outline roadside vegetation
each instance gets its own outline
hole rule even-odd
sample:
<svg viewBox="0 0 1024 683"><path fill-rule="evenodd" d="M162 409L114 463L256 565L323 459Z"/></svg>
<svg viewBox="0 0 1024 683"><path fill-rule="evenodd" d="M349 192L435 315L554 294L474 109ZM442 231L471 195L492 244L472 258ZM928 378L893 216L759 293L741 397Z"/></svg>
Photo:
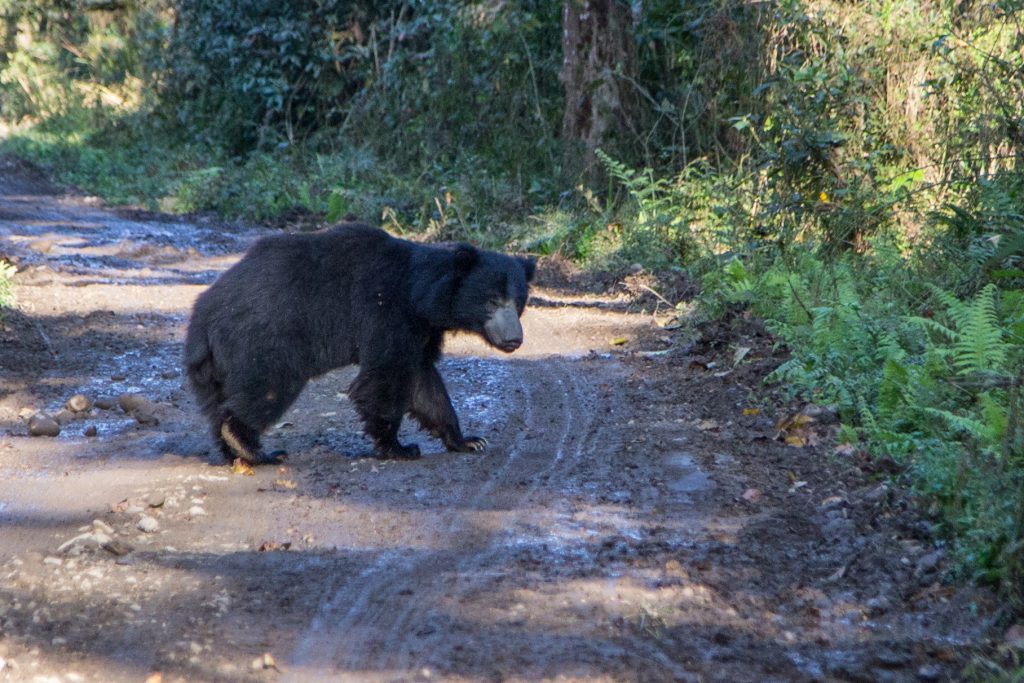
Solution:
<svg viewBox="0 0 1024 683"><path fill-rule="evenodd" d="M916 489L960 558L963 575L999 586L1015 610L1024 608L1024 94L1024 2L981 3L913 0L632 3L632 59L607 72L626 92L624 122L601 146L591 167L579 167L579 149L564 137L562 2L476 3L433 1L282 3L266 0L138 0L127 2L0 0L5 19L0 74L4 150L52 169L59 179L112 201L172 212L213 212L232 219L282 221L301 215L336 219L350 213L397 231L562 256L590 268L683 269L703 284L697 307L682 307L690 317L710 318L745 309L761 317L792 356L768 379L793 397L832 407L841 418L841 449L893 460L905 483Z"/></svg>

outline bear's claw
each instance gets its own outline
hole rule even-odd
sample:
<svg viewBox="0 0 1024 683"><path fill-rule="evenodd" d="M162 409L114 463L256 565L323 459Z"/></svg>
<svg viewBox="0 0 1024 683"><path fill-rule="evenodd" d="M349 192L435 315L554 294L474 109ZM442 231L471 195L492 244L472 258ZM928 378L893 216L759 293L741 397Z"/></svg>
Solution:
<svg viewBox="0 0 1024 683"><path fill-rule="evenodd" d="M486 449L488 443L486 439L482 437L469 437L464 440L461 450L464 452L481 452Z"/></svg>

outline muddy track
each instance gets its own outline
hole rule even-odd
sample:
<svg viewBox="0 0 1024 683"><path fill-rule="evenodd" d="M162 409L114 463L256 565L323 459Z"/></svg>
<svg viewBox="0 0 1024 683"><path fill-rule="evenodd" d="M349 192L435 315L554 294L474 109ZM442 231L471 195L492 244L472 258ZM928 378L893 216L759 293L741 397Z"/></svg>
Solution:
<svg viewBox="0 0 1024 683"><path fill-rule="evenodd" d="M215 455L177 365L191 301L262 232L119 213L55 190L23 166L4 159L6 177L0 184L0 254L17 261L18 308L8 314L0 340L0 681L36 681L244 681L569 680L586 681L955 680L989 619L990 595L945 586L942 546L907 498L871 472L826 458L830 426L815 426L816 445L798 451L779 442L776 416L758 407L759 378L776 363L770 341L756 331L721 330L688 351L616 299L541 288L524 320L527 342L513 357L495 355L473 339L452 337L441 367L466 430L491 441L482 456L454 455L409 427L401 438L420 442L425 456L416 462L376 461L345 396L351 369L315 380L266 441L290 453L286 464L233 474ZM37 410L57 413L76 392L98 399L137 393L148 399L146 420L114 406L61 416L61 436L30 438L25 419ZM752 347L743 368L728 365L739 343ZM140 530L144 516L157 526Z"/></svg>

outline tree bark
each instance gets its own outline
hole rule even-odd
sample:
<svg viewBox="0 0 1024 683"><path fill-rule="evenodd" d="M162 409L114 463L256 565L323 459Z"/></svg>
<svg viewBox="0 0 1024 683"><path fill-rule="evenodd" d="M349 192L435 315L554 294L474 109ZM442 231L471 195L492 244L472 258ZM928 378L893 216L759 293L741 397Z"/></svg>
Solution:
<svg viewBox="0 0 1024 683"><path fill-rule="evenodd" d="M633 86L636 67L636 55L630 5L616 0L565 0L563 7L563 63L560 76L566 95L562 132L566 145L566 171L572 174L581 173L592 178L600 174L595 153L598 148L606 149L631 130L637 107L637 100Z"/></svg>

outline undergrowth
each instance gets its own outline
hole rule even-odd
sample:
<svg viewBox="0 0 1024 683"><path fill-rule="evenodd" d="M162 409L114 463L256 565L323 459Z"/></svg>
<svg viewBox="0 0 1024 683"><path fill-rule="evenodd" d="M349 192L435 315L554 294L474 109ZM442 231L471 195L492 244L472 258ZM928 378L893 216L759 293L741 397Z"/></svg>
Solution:
<svg viewBox="0 0 1024 683"><path fill-rule="evenodd" d="M6 32L0 34L0 99L5 137L0 146L50 167L60 179L112 201L177 212L208 211L247 220L284 220L302 214L333 220L352 214L399 232L563 256L592 267L684 268L704 285L699 314L711 317L739 304L762 316L793 357L770 378L791 396L834 407L843 423L842 437L860 450L903 463L906 479L933 508L965 572L1001 586L1013 606L1024 609L1024 463L1021 405L1024 323L1024 33L1022 0L969 3L924 0L646 2L634 12L635 74L612 70L633 88L639 107L613 152L601 152L602 181L568 177L559 129L565 103L559 82L561 2L461 3L446 0L300 3L146 0L124 3L0 1Z"/></svg>

